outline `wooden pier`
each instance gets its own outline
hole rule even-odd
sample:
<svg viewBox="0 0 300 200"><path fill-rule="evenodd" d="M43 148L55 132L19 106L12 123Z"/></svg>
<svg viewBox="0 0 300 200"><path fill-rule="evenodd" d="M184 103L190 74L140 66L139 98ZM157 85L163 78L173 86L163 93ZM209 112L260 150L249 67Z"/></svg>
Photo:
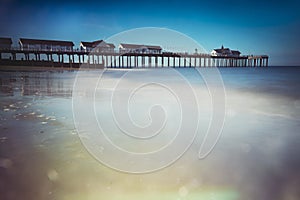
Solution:
<svg viewBox="0 0 300 200"><path fill-rule="evenodd" d="M87 51L79 49L71 50L42 50L32 49L11 48L7 49L0 49L0 65L24 65L22 66L30 65L34 66L63 67L78 68L82 65L94 68L101 68L105 67L110 68L127 68L172 67L177 67L181 68L186 67L268 67L268 55L262 55L232 56L213 56L209 54L203 54L193 53L195 54L165 52L159 53L120 53L115 51L113 52L98 52L94 50Z"/></svg>

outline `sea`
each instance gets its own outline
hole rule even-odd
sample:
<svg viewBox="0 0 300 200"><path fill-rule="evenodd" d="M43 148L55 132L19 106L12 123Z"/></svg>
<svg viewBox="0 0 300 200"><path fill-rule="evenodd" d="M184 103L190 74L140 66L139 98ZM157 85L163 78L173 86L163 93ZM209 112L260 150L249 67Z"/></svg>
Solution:
<svg viewBox="0 0 300 200"><path fill-rule="evenodd" d="M0 199L7 200L25 199L32 200L97 200L101 199L114 200L249 200L300 200L300 67L283 67L243 68L199 68L129 69L85 70L31 70L27 69L18 71L0 70ZM202 144L206 144L207 148L203 150Z"/></svg>

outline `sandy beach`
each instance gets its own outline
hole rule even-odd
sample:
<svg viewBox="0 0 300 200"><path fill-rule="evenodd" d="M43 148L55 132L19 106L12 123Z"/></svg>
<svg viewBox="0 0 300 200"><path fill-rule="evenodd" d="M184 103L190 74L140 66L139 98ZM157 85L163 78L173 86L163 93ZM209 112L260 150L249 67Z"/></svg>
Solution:
<svg viewBox="0 0 300 200"><path fill-rule="evenodd" d="M201 107L201 122L199 136L186 154L171 166L153 173L137 175L116 171L98 162L93 155L88 152L81 142L73 120L72 101L73 84L77 71L38 68L25 67L13 67L9 70L0 71L0 115L0 151L0 188L5 199L91 199L108 198L113 200L134 199L187 199L191 200L202 199L227 200L250 199L295 199L298 195L299 176L298 169L300 162L298 155L300 151L298 141L300 98L297 93L299 80L297 68L289 69L294 71L288 72L283 68L253 69L221 69L227 94L227 110L226 121L221 138L211 154L206 159L198 160L199 143L207 126L210 113L206 107ZM123 147L133 151L141 149L150 150L164 143L168 137L156 141L155 146L124 141L124 134L116 128L111 114L109 97L113 90L113 81L120 79L126 70L109 70L103 77L103 89L99 88L95 101L95 114L109 134L112 140ZM136 104L130 106L133 118L138 123L145 124L148 119L145 110L151 99L161 99L167 109L171 109L168 118L172 121L165 128L176 128L176 102L160 89L152 86L136 97ZM205 92L194 69L183 69L182 72L196 89L199 99L199 105L206 105ZM141 73L129 81L145 80ZM166 76L177 88L175 77ZM121 95L119 99L123 103L125 97ZM91 98L86 98L83 102L88 103Z"/></svg>

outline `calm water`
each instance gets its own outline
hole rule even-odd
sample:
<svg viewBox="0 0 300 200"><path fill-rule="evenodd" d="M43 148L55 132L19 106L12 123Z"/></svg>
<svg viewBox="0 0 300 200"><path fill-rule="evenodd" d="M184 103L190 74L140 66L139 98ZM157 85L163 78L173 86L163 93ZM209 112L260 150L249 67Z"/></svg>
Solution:
<svg viewBox="0 0 300 200"><path fill-rule="evenodd" d="M221 138L209 156L202 160L197 159L198 147L201 136L197 137L195 142L182 158L172 165L166 168L153 173L137 175L119 172L103 165L87 152L77 134L73 120L72 105L72 93L76 72L69 71L25 72L0 72L0 189L1 199L64 199L68 200L85 199L123 199L166 199L175 200L179 199L242 200L293 200L300 199L300 81L300 67L271 67L262 69L242 68L228 68L220 69L225 86L227 98L225 123ZM194 69L180 69L180 71L194 87L201 105L205 105L204 83ZM110 70L104 76L104 83L108 84L119 79L126 72L123 70ZM97 100L100 104L101 116L108 116L107 106L110 100L104 98L105 94L100 93ZM149 98L147 95L139 97L136 101L141 103L131 109L140 111ZM149 87L151 96L158 100L164 94L158 89ZM201 116L204 121L210 117L209 108L204 107ZM176 77L155 77L169 79L177 87L182 87L176 84ZM111 134L116 140L120 139L118 132L111 130ZM175 112L168 117L176 119ZM106 120L108 125L113 122ZM128 149L133 146L127 144ZM173 105L170 101L171 110ZM137 121L142 118L136 117ZM208 127L204 126L200 130Z"/></svg>

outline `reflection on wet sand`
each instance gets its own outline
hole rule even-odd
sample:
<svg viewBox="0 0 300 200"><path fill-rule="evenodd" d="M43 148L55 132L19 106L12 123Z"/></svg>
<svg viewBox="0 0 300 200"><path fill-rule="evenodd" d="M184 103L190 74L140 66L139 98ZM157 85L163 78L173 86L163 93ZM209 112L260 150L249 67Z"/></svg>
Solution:
<svg viewBox="0 0 300 200"><path fill-rule="evenodd" d="M10 72L1 72L0 81L0 89L1 95L13 96L17 93L22 96L32 96L37 95L42 96L65 97L71 97L72 93L72 89L73 81L75 74L70 72L17 72L14 73Z"/></svg>

